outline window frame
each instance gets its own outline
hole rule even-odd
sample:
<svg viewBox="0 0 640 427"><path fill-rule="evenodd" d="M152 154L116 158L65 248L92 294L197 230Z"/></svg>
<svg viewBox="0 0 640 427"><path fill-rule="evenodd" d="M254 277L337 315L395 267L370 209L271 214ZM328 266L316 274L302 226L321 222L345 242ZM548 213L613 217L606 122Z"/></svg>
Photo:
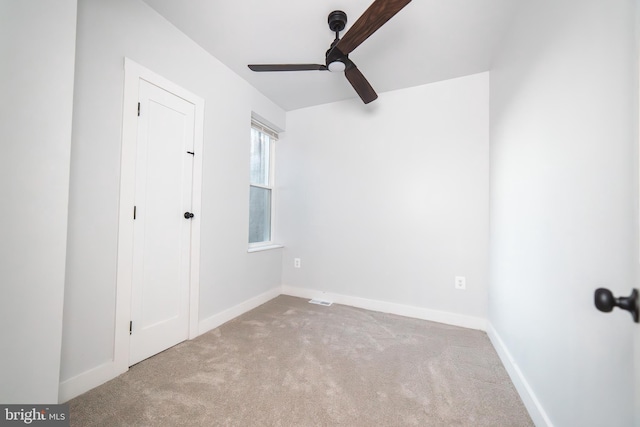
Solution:
<svg viewBox="0 0 640 427"><path fill-rule="evenodd" d="M269 190L270 194L270 210L269 233L270 239L266 241L256 242L250 243L250 231L247 238L248 245L248 252L253 252L275 248L279 248L283 245L276 244L274 239L275 233L276 198L275 179L275 159L276 155L275 151L275 143L278 139L278 134L275 130L252 118L250 130L255 130L268 136L269 141L268 146L269 159L268 166L268 185L256 184L251 181L251 173L249 173L249 193L252 187ZM251 211L251 203L249 198L248 210ZM249 167L251 167L251 157L249 160ZM250 139L249 144L253 141Z"/></svg>

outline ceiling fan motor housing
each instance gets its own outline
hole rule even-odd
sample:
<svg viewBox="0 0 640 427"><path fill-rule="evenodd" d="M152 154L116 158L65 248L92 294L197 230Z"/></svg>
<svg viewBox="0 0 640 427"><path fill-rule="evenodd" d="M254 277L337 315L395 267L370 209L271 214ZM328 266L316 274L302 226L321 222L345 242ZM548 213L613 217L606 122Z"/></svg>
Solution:
<svg viewBox="0 0 640 427"><path fill-rule="evenodd" d="M329 27L332 32L339 32L343 31L346 25L347 21L347 16L345 12L337 10L330 13L328 17L328 21Z"/></svg>

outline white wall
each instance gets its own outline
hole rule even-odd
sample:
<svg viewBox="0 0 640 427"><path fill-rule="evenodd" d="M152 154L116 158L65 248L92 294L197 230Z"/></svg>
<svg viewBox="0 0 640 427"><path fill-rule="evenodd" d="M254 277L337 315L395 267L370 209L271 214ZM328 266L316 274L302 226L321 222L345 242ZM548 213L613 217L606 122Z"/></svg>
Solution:
<svg viewBox="0 0 640 427"><path fill-rule="evenodd" d="M638 331L627 312L599 313L593 305L593 291L600 286L608 287L617 295L628 295L637 282L637 155L635 130L637 126L637 59L634 28L635 3L628 0L547 0L523 3L491 72L491 253L490 321L540 404L536 421L561 426L631 426L633 422L633 352L631 334Z"/></svg>
<svg viewBox="0 0 640 427"><path fill-rule="evenodd" d="M2 205L0 212L0 360L0 403L57 403L61 339L67 221L67 214L75 48L76 0L49 1L45 0L19 1L1 0L0 5L0 113L0 198Z"/></svg>
<svg viewBox="0 0 640 427"><path fill-rule="evenodd" d="M284 129L285 113L139 0L80 0L78 7L78 33L69 215L69 232L61 381L73 381L113 360L119 185L124 65L125 56L205 99L205 116L203 170L202 219L200 294L200 317L202 321L281 284L281 250L248 254L249 144L251 110Z"/></svg>
<svg viewBox="0 0 640 427"><path fill-rule="evenodd" d="M283 283L296 289L313 290L482 318L486 317L488 269L488 129L488 72L447 81L381 94L379 100L366 106L356 99L287 112L287 133L277 144L278 234L286 246L283 256ZM455 275L467 276L467 291L454 290ZM301 258L302 268L294 269L293 258Z"/></svg>

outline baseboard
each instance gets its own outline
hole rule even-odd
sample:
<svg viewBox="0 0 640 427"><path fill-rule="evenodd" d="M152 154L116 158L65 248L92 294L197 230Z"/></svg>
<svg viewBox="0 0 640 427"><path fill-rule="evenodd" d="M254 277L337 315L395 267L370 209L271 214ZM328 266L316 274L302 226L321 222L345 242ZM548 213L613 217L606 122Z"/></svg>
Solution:
<svg viewBox="0 0 640 427"><path fill-rule="evenodd" d="M226 310L202 320L199 323L199 334L202 334L214 329L223 324L263 304L280 295L280 287L277 287L243 302Z"/></svg>
<svg viewBox="0 0 640 427"><path fill-rule="evenodd" d="M488 322L487 333L503 364L531 417L534 423L538 427L552 427L553 425L550 419L527 380L515 361L506 345L492 325Z"/></svg>
<svg viewBox="0 0 640 427"><path fill-rule="evenodd" d="M58 398L60 403L64 403L120 375L122 372L117 372L115 361L109 361L64 381L59 384L59 393Z"/></svg>
<svg viewBox="0 0 640 427"><path fill-rule="evenodd" d="M105 363L80 374L64 381L59 384L59 402L64 403L110 380L127 371L128 367L124 370L119 371L114 361L110 361ZM280 295L280 286L243 302L220 313L203 320L199 322L199 334L205 333L238 316L259 306Z"/></svg>
<svg viewBox="0 0 640 427"><path fill-rule="evenodd" d="M285 285L282 285L282 294L303 298L326 300L334 303L352 306L369 310L393 314L457 326L484 331L486 330L486 320L482 318L413 306L344 295L313 290Z"/></svg>

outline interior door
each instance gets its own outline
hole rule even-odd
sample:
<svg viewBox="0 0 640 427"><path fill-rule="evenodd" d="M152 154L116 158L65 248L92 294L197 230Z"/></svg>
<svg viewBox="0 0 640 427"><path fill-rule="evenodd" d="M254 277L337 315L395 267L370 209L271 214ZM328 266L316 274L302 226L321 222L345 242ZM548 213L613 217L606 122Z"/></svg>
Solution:
<svg viewBox="0 0 640 427"><path fill-rule="evenodd" d="M161 88L141 79L139 89L139 114L136 159L133 258L131 309L130 366L187 339L189 330L189 280L191 229L190 213L192 200L195 105Z"/></svg>

